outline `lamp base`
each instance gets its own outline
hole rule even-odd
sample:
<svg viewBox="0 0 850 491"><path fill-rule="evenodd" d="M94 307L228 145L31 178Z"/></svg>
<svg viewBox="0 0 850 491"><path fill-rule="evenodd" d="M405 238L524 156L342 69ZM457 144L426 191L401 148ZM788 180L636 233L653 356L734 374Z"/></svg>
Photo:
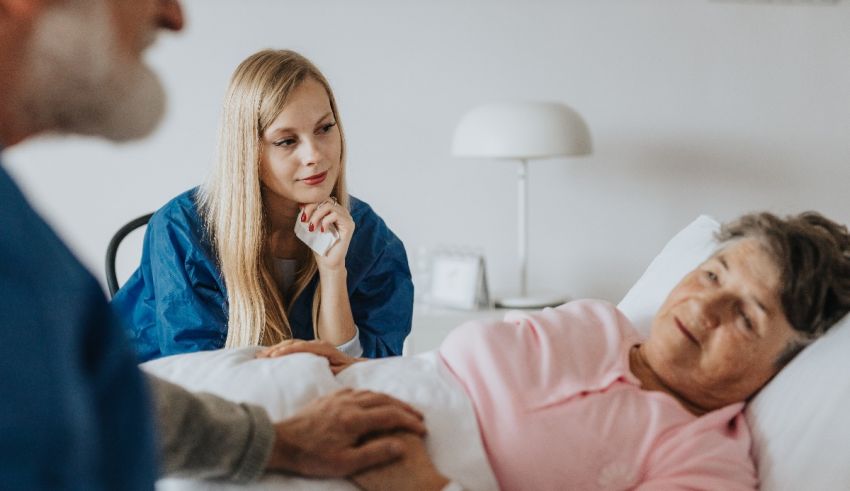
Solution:
<svg viewBox="0 0 850 491"><path fill-rule="evenodd" d="M527 309L541 309L547 307L554 307L566 303L569 299L562 296L525 296L521 297L508 297L496 300L495 305L498 308Z"/></svg>

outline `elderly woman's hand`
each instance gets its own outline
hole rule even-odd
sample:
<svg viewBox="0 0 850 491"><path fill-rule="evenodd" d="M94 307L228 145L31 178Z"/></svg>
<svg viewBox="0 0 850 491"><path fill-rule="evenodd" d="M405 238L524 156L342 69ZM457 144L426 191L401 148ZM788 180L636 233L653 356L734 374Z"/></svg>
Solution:
<svg viewBox="0 0 850 491"><path fill-rule="evenodd" d="M349 477L357 486L366 491L440 491L449 483L448 479L438 471L426 450L422 435L410 433L395 433L395 437L404 444L405 449L403 458L382 466L378 466Z"/></svg>
<svg viewBox="0 0 850 491"><path fill-rule="evenodd" d="M273 358L298 353L311 353L325 358L329 361L332 372L336 375L354 363L368 360L365 358L355 358L341 352L332 344L325 341L315 340L310 341L290 339L258 351L255 356L257 358Z"/></svg>

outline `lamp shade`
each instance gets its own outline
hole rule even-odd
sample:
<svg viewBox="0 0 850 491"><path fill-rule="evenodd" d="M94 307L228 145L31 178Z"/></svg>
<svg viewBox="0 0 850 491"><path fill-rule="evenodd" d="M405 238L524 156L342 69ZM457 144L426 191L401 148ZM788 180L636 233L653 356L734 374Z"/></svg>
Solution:
<svg viewBox="0 0 850 491"><path fill-rule="evenodd" d="M591 138L586 123L578 113L563 103L555 102L500 102L478 106L464 115L455 130L452 147L452 155L460 157L477 157L503 159L524 159L586 155L592 152Z"/></svg>

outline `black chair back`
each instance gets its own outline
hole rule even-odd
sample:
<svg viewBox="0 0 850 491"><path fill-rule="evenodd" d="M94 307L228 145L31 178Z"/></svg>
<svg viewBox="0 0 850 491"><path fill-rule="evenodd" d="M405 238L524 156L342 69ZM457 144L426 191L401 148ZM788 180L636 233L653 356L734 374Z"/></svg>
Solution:
<svg viewBox="0 0 850 491"><path fill-rule="evenodd" d="M116 273L116 258L118 249L123 239L134 230L143 226L146 226L153 214L151 213L132 220L120 228L114 235L110 241L107 248L105 265L106 277L110 298L113 297L119 288Z"/></svg>

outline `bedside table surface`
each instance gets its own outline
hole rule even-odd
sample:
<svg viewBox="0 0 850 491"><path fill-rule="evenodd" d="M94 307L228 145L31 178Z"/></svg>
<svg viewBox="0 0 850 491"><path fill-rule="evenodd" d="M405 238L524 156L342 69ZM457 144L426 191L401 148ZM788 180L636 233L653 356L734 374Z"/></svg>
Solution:
<svg viewBox="0 0 850 491"><path fill-rule="evenodd" d="M414 306L412 330L406 341L406 349L405 354L417 354L436 349L452 329L468 321L475 320L502 319L511 309L494 308L471 310L462 310L418 304Z"/></svg>

